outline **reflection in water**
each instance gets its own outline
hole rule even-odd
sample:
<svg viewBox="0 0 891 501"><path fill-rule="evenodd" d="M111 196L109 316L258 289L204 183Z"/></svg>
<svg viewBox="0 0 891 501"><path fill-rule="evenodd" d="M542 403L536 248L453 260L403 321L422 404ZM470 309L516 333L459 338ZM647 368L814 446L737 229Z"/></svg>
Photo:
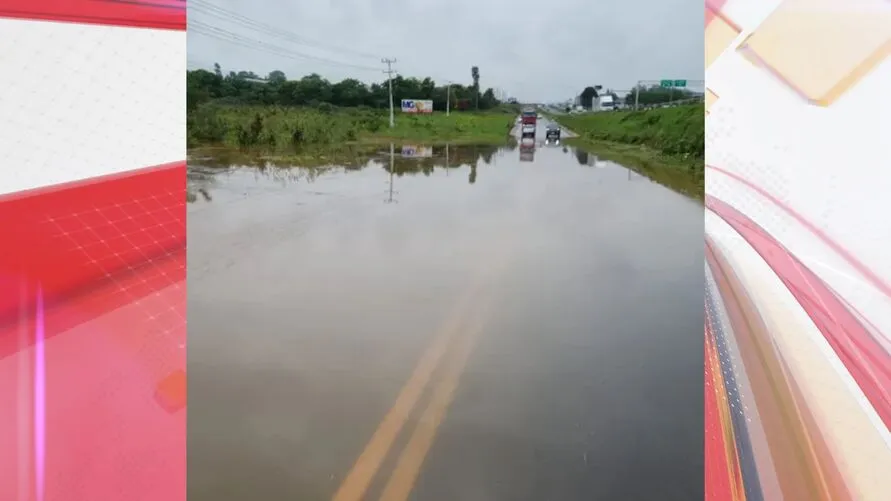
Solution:
<svg viewBox="0 0 891 501"><path fill-rule="evenodd" d="M397 176L422 174L429 177L437 168L446 169L460 169L466 167L475 168L479 162L489 164L499 148L495 146L449 145L429 147L430 155L421 157L409 156L395 156L392 163L392 170Z"/></svg>
<svg viewBox="0 0 891 501"><path fill-rule="evenodd" d="M274 182L283 186L301 182L312 183L320 177L338 173L363 170L371 168L382 168L388 173L389 187L386 197L387 203L396 203L395 179L406 175L413 176L420 174L431 176L437 168L444 170L447 176L452 170L468 168L467 182L472 185L479 182L479 168L495 165L499 158L499 150L503 154L518 148L520 162L534 162L537 149L535 141L526 141L505 146L458 145L426 146L391 144L387 147L345 149L335 152L285 158L267 158L229 151L220 151L206 156L189 158L187 201L191 203L212 202L218 179L235 175L242 176L247 175ZM610 164L581 150L562 146L562 153L573 154L579 165L605 167Z"/></svg>
<svg viewBox="0 0 891 501"><path fill-rule="evenodd" d="M534 162L535 144L534 140L524 140L520 145L519 161L524 162Z"/></svg>
<svg viewBox="0 0 891 501"><path fill-rule="evenodd" d="M390 149L389 160L390 164L388 169L389 173L388 177L389 179L389 192L388 197L385 201L385 203L395 203L399 202L394 199L394 176L395 154L395 147L393 143L390 143ZM403 149L403 155L405 155L405 149Z"/></svg>
<svg viewBox="0 0 891 501"><path fill-rule="evenodd" d="M429 158L433 156L433 149L429 147L423 146L408 145L404 145L402 148L402 156L406 158ZM391 142L391 150L393 146Z"/></svg>
<svg viewBox="0 0 891 501"><path fill-rule="evenodd" d="M492 149L488 149L480 153L481 159L485 165L491 165L495 154L496 150Z"/></svg>
<svg viewBox="0 0 891 501"><path fill-rule="evenodd" d="M499 146L461 145L421 146L409 145L400 147L392 143L386 151L379 148L346 149L337 152L278 159L247 155L236 151L215 151L211 154L189 158L187 201L193 203L202 200L210 202L215 178L248 169L258 177L271 179L284 185L303 181L312 182L321 176L332 172L357 171L376 166L383 168L394 178L410 175L430 176L437 168L448 172L454 169L470 168L469 183L474 184L477 180L477 168L479 164L492 165L499 150Z"/></svg>
<svg viewBox="0 0 891 501"><path fill-rule="evenodd" d="M354 154L355 168L337 166L333 155L308 166L298 160L224 164L215 170L198 161L190 165L190 187L196 198L189 215L189 327L195 373L189 389L203 396L190 412L209 427L189 440L199 454L190 481L202 499L225 501L254 497L261 499L330 499L425 350L441 336L435 331L458 299L485 326L472 353L450 411L472 421L443 434L436 460L425 463L416 499L523 499L688 500L702 482L678 483L703 468L683 459L695 456L696 416L701 414L702 391L684 381L702 381L702 323L702 208L647 182L628 182L622 169L611 163L604 169L578 165L572 148L533 148L534 163L519 163L516 151L453 145L434 148L430 158L405 158L401 145L380 144L369 155ZM306 459L298 470L285 467L295 453ZM469 167L446 179L446 173L464 164ZM213 459L226 457L224 475ZM214 197L208 204L198 190L204 189ZM492 454L466 454L473 446ZM417 174L440 168L429 178ZM487 151L497 166L485 164ZM489 482L517 477L520 482ZM353 315L331 314L349 308Z"/></svg>
<svg viewBox="0 0 891 501"><path fill-rule="evenodd" d="M445 145L441 155L434 155L434 149L429 147L409 146L402 146L401 158L416 160L421 159L444 158L445 164L439 165L434 162L428 165L419 164L417 171L412 172L410 164L402 165L402 169L397 169L396 164L395 145L391 143L389 156L390 196L387 202L393 204L393 178L395 173L400 176L406 173L414 173L421 172L428 177L436 167L443 168L448 176L449 170L453 167L451 163L454 149L452 145ZM470 168L468 179L469 184L475 184L477 177L477 164L481 162L487 165L491 165L494 156L497 152L498 147L486 147L468 146L466 158ZM460 162L458 167L464 166Z"/></svg>
<svg viewBox="0 0 891 501"><path fill-rule="evenodd" d="M199 194L207 203L213 200L208 190L216 183L216 170L198 167L188 169L187 176L187 202L191 203L197 201Z"/></svg>

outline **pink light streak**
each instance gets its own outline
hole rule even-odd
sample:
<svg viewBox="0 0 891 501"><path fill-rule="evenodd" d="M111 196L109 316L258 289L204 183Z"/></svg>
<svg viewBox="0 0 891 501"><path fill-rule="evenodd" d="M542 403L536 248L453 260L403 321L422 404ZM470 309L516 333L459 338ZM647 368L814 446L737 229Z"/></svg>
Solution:
<svg viewBox="0 0 891 501"><path fill-rule="evenodd" d="M36 501L44 501L45 471L46 404L45 355L44 309L42 289L38 286L36 306L35 340L34 353L34 441L35 483Z"/></svg>

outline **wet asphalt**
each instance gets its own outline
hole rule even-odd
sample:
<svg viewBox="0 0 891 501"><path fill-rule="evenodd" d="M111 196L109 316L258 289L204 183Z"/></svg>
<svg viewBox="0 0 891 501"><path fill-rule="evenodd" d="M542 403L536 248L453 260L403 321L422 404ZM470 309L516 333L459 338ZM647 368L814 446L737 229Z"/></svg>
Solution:
<svg viewBox="0 0 891 501"><path fill-rule="evenodd" d="M188 495L191 501L267 500L508 501L643 500L688 501L702 498L702 428L703 207L614 163L563 145L543 145L543 122L535 143L501 148L480 146L384 147L369 154L354 153L344 166L240 166L217 160L191 161L188 251L189 398Z"/></svg>

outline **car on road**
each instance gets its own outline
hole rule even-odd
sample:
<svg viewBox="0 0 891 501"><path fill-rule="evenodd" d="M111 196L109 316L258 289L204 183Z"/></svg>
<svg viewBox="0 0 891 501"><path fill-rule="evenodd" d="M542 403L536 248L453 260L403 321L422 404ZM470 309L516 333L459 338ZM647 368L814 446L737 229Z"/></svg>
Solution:
<svg viewBox="0 0 891 501"><path fill-rule="evenodd" d="M536 133L536 129L534 125L524 124L521 130L521 138L534 138Z"/></svg>
<svg viewBox="0 0 891 501"><path fill-rule="evenodd" d="M561 127L552 124L547 127L545 137L545 142L559 144L561 137Z"/></svg>

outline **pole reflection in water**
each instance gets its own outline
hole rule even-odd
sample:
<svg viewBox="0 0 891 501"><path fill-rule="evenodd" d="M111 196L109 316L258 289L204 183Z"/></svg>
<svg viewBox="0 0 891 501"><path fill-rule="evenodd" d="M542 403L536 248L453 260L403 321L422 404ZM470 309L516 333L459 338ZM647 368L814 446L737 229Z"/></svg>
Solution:
<svg viewBox="0 0 891 501"><path fill-rule="evenodd" d="M389 158L390 162L389 167L389 193L388 198L383 202L388 203L398 203L398 201L394 199L394 182L395 160L395 147L393 143L390 143L390 147Z"/></svg>

